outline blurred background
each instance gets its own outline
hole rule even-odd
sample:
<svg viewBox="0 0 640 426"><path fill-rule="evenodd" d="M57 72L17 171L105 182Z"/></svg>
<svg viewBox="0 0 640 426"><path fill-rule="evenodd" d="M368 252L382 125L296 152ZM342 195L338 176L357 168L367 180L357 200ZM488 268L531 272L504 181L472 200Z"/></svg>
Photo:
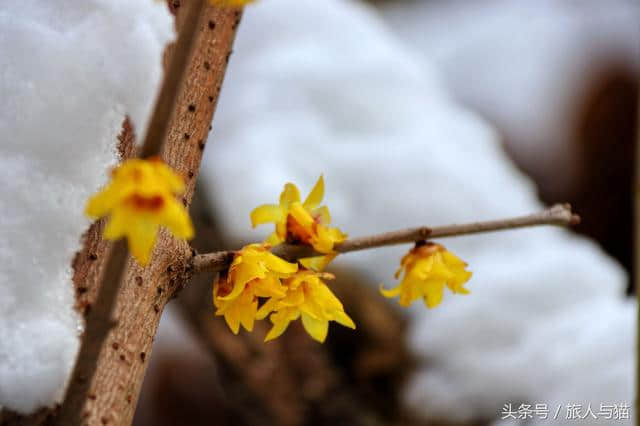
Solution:
<svg viewBox="0 0 640 426"><path fill-rule="evenodd" d="M448 294L443 306L431 311L419 305L405 312L376 293L379 283L392 284L392 274L405 247L343 257L331 269L339 278L332 287L358 326L356 332L332 325L327 342L319 346L296 324L274 343L261 343L269 324L259 324L253 333L231 334L221 317L214 317L210 291L213 276L204 277L170 306L162 321L135 420L136 425L273 425L500 424L503 404L546 403L552 408L571 403L632 403L634 304L627 295L632 293L632 191L640 51L640 7L637 1L399 0L374 2L263 0L246 8L214 122L192 211L198 227L196 247L201 252L233 247L263 238L269 230L250 231L248 212L258 204L275 202L285 181L297 182L304 196L321 172L327 181L327 202L336 225L354 236L411 226L444 224L530 213L555 202L569 202L584 220L570 232L540 229L443 241L470 264L472 294L462 299Z"/></svg>

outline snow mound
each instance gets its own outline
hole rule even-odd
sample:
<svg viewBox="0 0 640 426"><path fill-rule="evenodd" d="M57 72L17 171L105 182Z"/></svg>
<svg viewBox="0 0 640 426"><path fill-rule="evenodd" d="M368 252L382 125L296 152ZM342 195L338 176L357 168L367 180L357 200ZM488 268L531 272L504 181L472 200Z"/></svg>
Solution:
<svg viewBox="0 0 640 426"><path fill-rule="evenodd" d="M400 37L430 60L445 77L447 86L458 100L474 108L503 131L510 146L526 164L545 163L551 169L563 168L564 173L556 175L547 185L561 189L571 184L579 170L574 169L576 162L571 160L580 154L579 149L571 143L576 119L576 106L583 102L593 79L603 72L601 64L614 64L636 71L640 62L640 3L633 0L582 0L579 7L570 0L542 0L538 1L488 0L472 2L466 0L432 1L386 2L383 15Z"/></svg>
<svg viewBox="0 0 640 426"><path fill-rule="evenodd" d="M0 59L2 104L0 115L0 186L2 193L0 200L0 318L0 406L26 413L60 400L77 352L82 324L74 309L71 262L80 245L81 236L90 223L83 215L85 200L105 182L107 168L116 162L116 138L126 114L130 116L138 133L145 129L162 71L162 55L165 44L173 35L173 20L163 4L151 1L100 0L74 1L6 0L0 9Z"/></svg>

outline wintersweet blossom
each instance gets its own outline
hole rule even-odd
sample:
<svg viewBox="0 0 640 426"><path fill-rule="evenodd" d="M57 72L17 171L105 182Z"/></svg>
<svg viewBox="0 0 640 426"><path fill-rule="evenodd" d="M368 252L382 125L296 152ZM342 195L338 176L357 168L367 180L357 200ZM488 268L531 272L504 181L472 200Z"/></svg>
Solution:
<svg viewBox="0 0 640 426"><path fill-rule="evenodd" d="M241 7L247 4L251 3L256 0L209 0L209 3L215 6L222 7Z"/></svg>
<svg viewBox="0 0 640 426"><path fill-rule="evenodd" d="M472 273L466 270L466 263L439 244L431 243L425 243L414 247L402 258L401 265L394 276L398 279L404 270L404 275L400 284L395 288L388 290L381 288L381 292L385 297L392 298L400 295L399 303L406 307L419 298L423 298L427 307L432 308L440 304L442 300L445 284L454 294L468 294L469 290L462 286L470 279Z"/></svg>
<svg viewBox="0 0 640 426"><path fill-rule="evenodd" d="M284 242L295 244L309 244L319 253L333 254L328 256L305 259L299 261L305 266L317 270L322 269L336 255L331 253L335 244L345 240L347 236L337 228L327 226L332 222L328 207L320 205L324 195L324 179L321 175L317 182L303 203L298 189L293 183L287 183L280 196L279 204L270 204L262 205L253 210L250 216L253 228L260 224L275 223L275 232L268 237L267 242L274 245Z"/></svg>
<svg viewBox="0 0 640 426"><path fill-rule="evenodd" d="M250 244L237 252L226 274L221 274L214 284L213 293L214 306L217 308L216 315L222 315L233 333L237 334L241 324L247 331L252 331L257 312L258 302L259 297L281 298L286 296L286 287L282 285L281 279L289 277L298 270L297 264L287 262L269 252L268 246L259 244Z"/></svg>
<svg viewBox="0 0 640 426"><path fill-rule="evenodd" d="M104 231L104 237L112 241L126 236L132 256L143 266L147 264L154 246L159 226L165 226L176 238L189 239L193 237L194 229L186 209L175 197L184 191L183 179L160 159L129 159L113 170L111 180L106 187L89 199L84 212L93 219L109 215L109 220Z"/></svg>
<svg viewBox="0 0 640 426"><path fill-rule="evenodd" d="M335 278L330 274L303 270L283 281L287 294L283 297L272 297L259 308L256 319L264 319L269 315L273 326L266 336L264 341L268 341L278 337L285 331L291 321L301 318L303 326L312 338L322 343L326 339L329 321L334 321L344 326L355 329L355 325L351 318L344 312L343 305L322 280Z"/></svg>

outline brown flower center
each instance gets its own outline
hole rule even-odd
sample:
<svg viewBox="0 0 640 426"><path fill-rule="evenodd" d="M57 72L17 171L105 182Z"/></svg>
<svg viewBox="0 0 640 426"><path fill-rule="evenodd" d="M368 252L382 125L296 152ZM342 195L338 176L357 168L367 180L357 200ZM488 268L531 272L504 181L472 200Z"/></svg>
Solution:
<svg viewBox="0 0 640 426"><path fill-rule="evenodd" d="M165 201L163 197L159 195L154 196L150 197L145 197L138 194L132 194L126 201L127 204L131 205L134 209L138 210L155 212L161 209L164 205Z"/></svg>

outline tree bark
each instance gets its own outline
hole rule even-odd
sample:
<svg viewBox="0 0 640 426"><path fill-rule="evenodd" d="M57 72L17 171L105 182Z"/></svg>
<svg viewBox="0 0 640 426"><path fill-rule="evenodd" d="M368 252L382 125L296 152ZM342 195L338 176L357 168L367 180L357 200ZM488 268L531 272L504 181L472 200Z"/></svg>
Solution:
<svg viewBox="0 0 640 426"><path fill-rule="evenodd" d="M159 234L151 263L144 269L130 259L116 302L114 316L115 323L97 360L97 370L86 400L82 402L83 424L130 424L132 420L154 338L162 311L177 289L181 288L190 277L190 270L185 267L194 253L187 243L174 239L164 231ZM182 201L186 206L190 204L201 159L234 38L241 14L240 10L208 8L200 20L195 46L182 91L178 98L176 112L169 125L169 130L162 157L186 181L186 189ZM95 301L105 260L112 245L101 239L103 224L101 220L92 226L86 235L84 248L74 261L74 283L77 295L77 307L86 315ZM131 154L132 128L125 123L120 146L122 154ZM181 16L179 8L176 21L180 26ZM82 383L70 383L71 390ZM166 55L173 54L170 46Z"/></svg>

